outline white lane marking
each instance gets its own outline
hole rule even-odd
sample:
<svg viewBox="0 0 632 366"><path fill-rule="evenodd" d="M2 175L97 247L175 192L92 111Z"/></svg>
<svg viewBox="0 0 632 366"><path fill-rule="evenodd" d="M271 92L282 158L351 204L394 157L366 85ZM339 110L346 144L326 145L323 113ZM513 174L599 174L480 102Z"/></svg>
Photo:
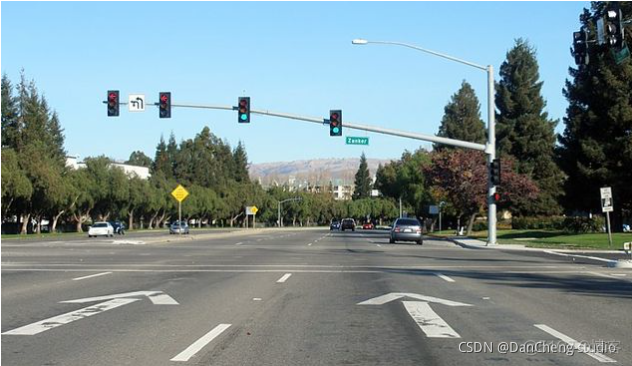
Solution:
<svg viewBox="0 0 632 366"><path fill-rule="evenodd" d="M312 246L312 243L309 243L308 246Z"/></svg>
<svg viewBox="0 0 632 366"><path fill-rule="evenodd" d="M452 328L436 313L432 310L429 304L425 302L409 301L403 301L404 306L412 318L426 335L430 338L461 338L459 334Z"/></svg>
<svg viewBox="0 0 632 366"><path fill-rule="evenodd" d="M426 302L431 302L445 305L450 306L473 306L469 304L444 299L413 293L390 293L380 296L359 303L356 305L382 305L389 302L405 297L409 297Z"/></svg>
<svg viewBox="0 0 632 366"><path fill-rule="evenodd" d="M82 303L99 301L113 299L134 297L143 296L147 296L151 300L153 304L158 305L179 305L176 301L168 295L163 293L162 291L137 291L135 292L121 293L95 297L76 299L72 300L62 301L59 303Z"/></svg>
<svg viewBox="0 0 632 366"><path fill-rule="evenodd" d="M444 280L448 282L455 282L455 280L447 276L440 273L435 273L435 275Z"/></svg>
<svg viewBox="0 0 632 366"><path fill-rule="evenodd" d="M243 242L239 242L234 245L238 245L238 246L243 244Z"/></svg>
<svg viewBox="0 0 632 366"><path fill-rule="evenodd" d="M574 348L578 350L582 353L584 353L600 362L617 362L617 361L602 354L594 351L587 347L585 343L579 342L576 340L543 324L534 324L534 326L555 337L561 340Z"/></svg>
<svg viewBox="0 0 632 366"><path fill-rule="evenodd" d="M261 298L253 298L253 301L260 301L263 299Z"/></svg>
<svg viewBox="0 0 632 366"><path fill-rule="evenodd" d="M59 326L94 315L140 300L141 299L135 299L124 298L120 299L115 299L64 314L53 317L2 333L4 335L34 335Z"/></svg>
<svg viewBox="0 0 632 366"><path fill-rule="evenodd" d="M379 244L375 244L378 246L376 247L381 247L381 245Z"/></svg>
<svg viewBox="0 0 632 366"><path fill-rule="evenodd" d="M92 278L109 274L113 273L111 272L101 272L103 273L99 273L91 275L80 277L74 278L71 280L75 281L79 281L80 280Z"/></svg>
<svg viewBox="0 0 632 366"><path fill-rule="evenodd" d="M293 274L289 273L287 273L283 275L277 282L278 283L283 283Z"/></svg>
<svg viewBox="0 0 632 366"><path fill-rule="evenodd" d="M186 349L176 356L169 361L177 361L186 362L205 346L227 329L232 325L230 324L220 324L212 330L199 339Z"/></svg>

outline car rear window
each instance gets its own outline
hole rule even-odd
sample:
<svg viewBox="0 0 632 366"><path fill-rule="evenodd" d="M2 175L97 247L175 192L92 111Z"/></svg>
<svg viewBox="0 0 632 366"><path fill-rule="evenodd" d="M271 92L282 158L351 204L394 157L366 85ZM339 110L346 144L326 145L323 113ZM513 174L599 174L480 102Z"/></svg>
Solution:
<svg viewBox="0 0 632 366"><path fill-rule="evenodd" d="M108 227L107 226L107 224L105 223L97 223L93 225L93 227L98 228Z"/></svg>
<svg viewBox="0 0 632 366"><path fill-rule="evenodd" d="M420 226L420 222L418 220L414 219L400 219L397 221L397 225L416 226Z"/></svg>

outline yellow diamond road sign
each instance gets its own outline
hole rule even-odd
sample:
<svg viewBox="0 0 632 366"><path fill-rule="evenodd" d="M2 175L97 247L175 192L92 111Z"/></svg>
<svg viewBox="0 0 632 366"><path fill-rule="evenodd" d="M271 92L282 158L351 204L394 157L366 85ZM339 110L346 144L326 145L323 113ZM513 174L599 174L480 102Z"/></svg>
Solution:
<svg viewBox="0 0 632 366"><path fill-rule="evenodd" d="M182 202L189 194L189 193L182 185L178 185L171 193L174 198L180 202Z"/></svg>

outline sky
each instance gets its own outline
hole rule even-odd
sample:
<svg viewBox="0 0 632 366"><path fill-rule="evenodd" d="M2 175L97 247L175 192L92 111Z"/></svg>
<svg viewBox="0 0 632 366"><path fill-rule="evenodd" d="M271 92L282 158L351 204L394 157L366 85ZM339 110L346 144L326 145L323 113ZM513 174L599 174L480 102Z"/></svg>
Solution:
<svg viewBox="0 0 632 366"><path fill-rule="evenodd" d="M573 31L579 30L579 15L589 2L127 2L1 2L1 70L16 85L22 68L60 117L68 154L84 157L104 155L122 161L137 149L153 158L161 135L167 140L172 132L178 141L192 138L206 126L234 147L240 141L244 142L251 163L323 158L359 157L363 151L368 158L398 159L404 150L432 147L428 142L344 129L344 121L434 135L438 131L445 106L464 80L473 85L482 107L481 118L487 123L487 85L484 71L407 48L388 45L351 45L354 38L408 43L483 65L493 65L497 81L499 68L518 38L526 39L536 49L547 113L559 121L556 131L561 134L567 102L562 93L569 68L575 64L570 54ZM106 117L106 90L120 90L122 102L131 94L144 94L148 103L158 102L158 92L172 92L172 104L236 105L239 96L250 96L252 108L326 119L331 109L343 109L343 135L369 137L369 146L346 145L344 137L329 137L329 126L252 114L250 124L238 124L235 111L173 108L171 119L159 119L157 107L148 107L145 112L134 113L121 106L120 117Z"/></svg>

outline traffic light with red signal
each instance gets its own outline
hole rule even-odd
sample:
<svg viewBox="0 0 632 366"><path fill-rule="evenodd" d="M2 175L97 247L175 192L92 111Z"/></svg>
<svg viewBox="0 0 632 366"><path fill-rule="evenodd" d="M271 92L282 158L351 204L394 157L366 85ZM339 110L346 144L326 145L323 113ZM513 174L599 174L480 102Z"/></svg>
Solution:
<svg viewBox="0 0 632 366"><path fill-rule="evenodd" d="M160 92L159 95L159 118L171 118L171 93L169 92Z"/></svg>
<svg viewBox="0 0 632 366"><path fill-rule="evenodd" d="M330 125L330 136L342 136L342 111L340 110L330 110L329 127Z"/></svg>
<svg viewBox="0 0 632 366"><path fill-rule="evenodd" d="M117 90L111 90L107 92L107 113L108 117L115 117L119 116L119 91Z"/></svg>
<svg viewBox="0 0 632 366"><path fill-rule="evenodd" d="M241 123L250 123L250 97L239 97L238 100L238 122Z"/></svg>

